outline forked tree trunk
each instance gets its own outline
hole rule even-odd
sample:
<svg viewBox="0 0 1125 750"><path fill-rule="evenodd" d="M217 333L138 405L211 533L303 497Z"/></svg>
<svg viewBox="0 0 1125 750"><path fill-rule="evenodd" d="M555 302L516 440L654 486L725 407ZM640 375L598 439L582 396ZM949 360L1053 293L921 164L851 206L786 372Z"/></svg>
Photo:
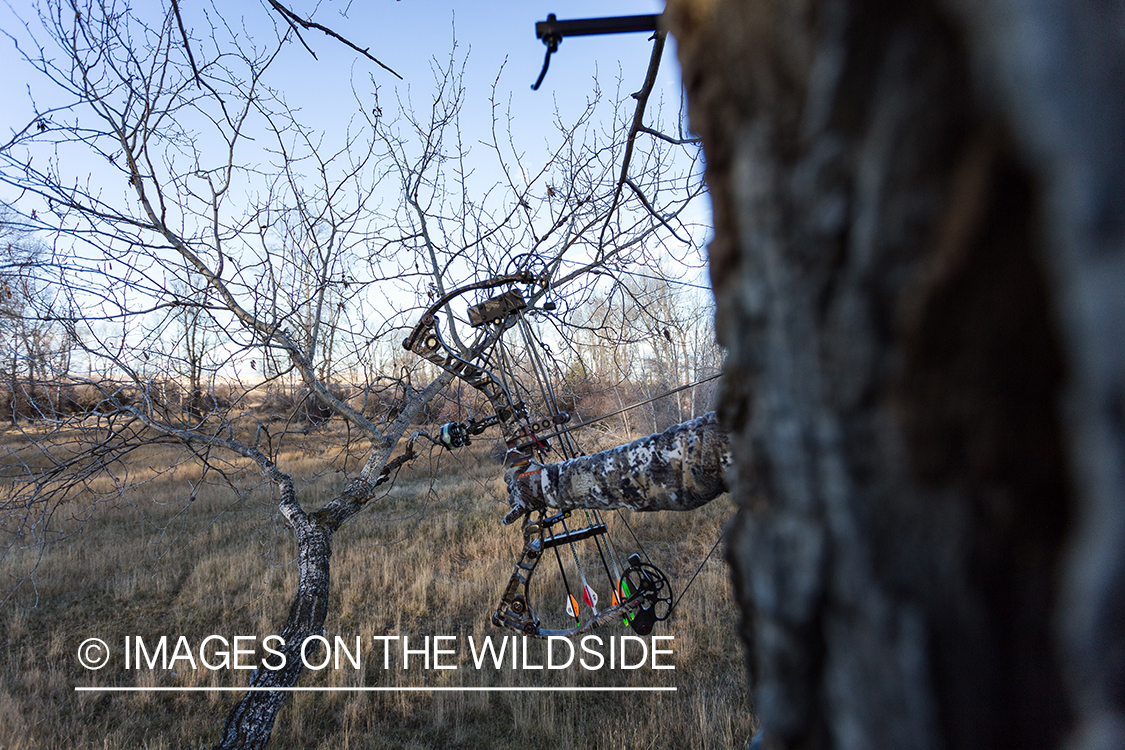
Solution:
<svg viewBox="0 0 1125 750"><path fill-rule="evenodd" d="M311 513L304 511L298 503L292 479L258 451L247 449L243 454L257 462L265 475L279 490L279 509L293 533L298 549L298 583L285 624L279 633L285 645L270 644L285 655L285 667L275 670L259 667L250 680L251 690L230 710L219 741L212 750L261 750L267 746L278 714L289 697L289 692L264 689L296 686L302 673L301 646L309 636L324 635L330 588L331 544L334 533L366 507L376 488L392 477L404 463L415 457L412 439L393 461L389 457L408 427L437 394L446 388L452 380L450 372L443 372L425 388L410 395L404 409L386 431L383 447L375 448L358 474L321 508ZM278 657L271 655L265 662L276 666Z"/></svg>
<svg viewBox="0 0 1125 750"><path fill-rule="evenodd" d="M693 129L703 137L717 232L710 249L720 341L729 348L724 414L736 456L741 511L727 539L755 702L767 748L973 748L1125 747L1125 121L1125 16L1121 4L1066 0L918 1L868 0L671 0L667 15L678 42Z"/></svg>

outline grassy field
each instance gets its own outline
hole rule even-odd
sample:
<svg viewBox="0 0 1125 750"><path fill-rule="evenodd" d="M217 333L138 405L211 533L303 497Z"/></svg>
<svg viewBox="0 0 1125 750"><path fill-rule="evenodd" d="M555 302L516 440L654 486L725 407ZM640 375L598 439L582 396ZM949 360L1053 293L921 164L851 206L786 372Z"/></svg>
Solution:
<svg viewBox="0 0 1125 750"><path fill-rule="evenodd" d="M466 641L508 635L488 622L512 570L520 542L518 529L498 524L504 509L496 462L479 443L459 454L436 454L410 464L387 494L335 536L333 550L332 599L325 635L363 640L362 667L304 671L301 686L672 686L676 693L468 692L298 693L280 713L271 746L283 748L742 748L754 728L726 568L718 552L708 561L669 622L659 624L654 634L674 636L672 670L539 670L474 668ZM152 645L161 634L197 645L208 635L264 637L281 629L295 584L294 545L277 517L270 489L248 472L220 481L171 447L154 446L129 458L129 493L91 508L92 501L78 497L57 510L53 525L76 532L45 547L12 545L0 565L0 581L17 582L33 569L34 574L0 610L0 748L202 748L215 742L226 714L240 693L75 693L75 686L240 686L248 681L247 671L193 669L182 659L171 669L124 669L123 639L140 636ZM667 573L677 596L712 546L732 509L725 497L695 512L630 515L629 522L651 559ZM287 444L277 463L294 475L305 507L315 507L343 482L343 467L316 433ZM452 670L425 670L418 655L404 671L397 646L392 646L390 671L372 635L408 636L413 649L427 636L450 636ZM562 608L557 569L545 561L537 573L535 607L545 616ZM112 658L104 669L88 672L77 663L77 646L91 636L110 643ZM611 534L621 551L635 546L621 519L611 519ZM617 624L594 631L604 638L633 632ZM537 642L527 662L543 664L543 645Z"/></svg>

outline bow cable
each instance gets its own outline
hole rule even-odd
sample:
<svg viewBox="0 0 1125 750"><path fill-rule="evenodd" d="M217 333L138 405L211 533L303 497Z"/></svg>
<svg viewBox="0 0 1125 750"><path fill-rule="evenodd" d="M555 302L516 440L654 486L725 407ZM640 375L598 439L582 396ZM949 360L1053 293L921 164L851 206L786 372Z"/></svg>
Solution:
<svg viewBox="0 0 1125 750"><path fill-rule="evenodd" d="M549 439L569 433L625 412L648 404L674 394L716 379L722 376L722 372L718 372L708 376L704 377L692 382L678 386L641 401L628 405L577 424L561 427L553 432L541 436L542 439Z"/></svg>
<svg viewBox="0 0 1125 750"><path fill-rule="evenodd" d="M532 460L542 463L551 448L546 431L566 423L571 415L560 410L548 369L535 345L542 347L556 369L560 369L547 344L536 339L522 312L529 305L514 284L528 284L533 302L550 284L545 273L538 275L523 271L463 286L446 293L426 310L403 343L404 347L481 391L492 406L495 413L482 419L442 424L438 442L449 451L470 444L469 438L493 426L501 427L508 450L507 468L526 471ZM571 530L566 523L570 510L548 515L545 508L535 515L522 512L524 547L492 619L493 623L539 637L578 635L610 617L623 616L638 634L646 635L655 623L669 617L672 594L668 579L654 564L642 562L638 554L630 555L627 568L621 573L612 542L597 510L584 511L590 526ZM575 616L576 626L565 630L544 629L531 606L530 582L543 553L553 546L568 597L568 610ZM469 326L482 329L467 348L455 335L459 350L452 349L442 338L437 314L443 306L452 326L455 322L447 304L455 297L469 291L490 289L508 284L509 290L468 308ZM517 377L516 359L510 352L502 333L519 325L548 417L531 417L527 404L530 394ZM613 593L611 606L599 612L596 593L589 585L574 543L593 536ZM578 615L578 604L570 589L559 546L568 543L583 586L583 598L594 614L583 624ZM572 458L581 455L572 435L567 431L558 433L560 455ZM604 552L608 551L615 572L611 574ZM606 534L605 549L597 537ZM559 523L562 532L550 530Z"/></svg>
<svg viewBox="0 0 1125 750"><path fill-rule="evenodd" d="M549 347L534 334L525 315L522 310L517 313L519 323L529 355L533 371L543 397L550 412L555 415L560 411L557 396L551 384L550 375L536 344L551 356ZM617 558L611 545L610 536L606 534L604 549L599 535L594 536L595 545L610 587L611 595L611 604L617 605L617 591L621 584L621 577ZM565 433L560 436L561 452L565 458L574 458L584 454L580 451L569 433ZM585 509L585 514L589 528L605 524L597 509ZM596 594L590 592L588 596L594 601L587 601L596 616ZM613 568L613 574L606 559L607 551ZM571 547L577 560L577 555L572 542Z"/></svg>

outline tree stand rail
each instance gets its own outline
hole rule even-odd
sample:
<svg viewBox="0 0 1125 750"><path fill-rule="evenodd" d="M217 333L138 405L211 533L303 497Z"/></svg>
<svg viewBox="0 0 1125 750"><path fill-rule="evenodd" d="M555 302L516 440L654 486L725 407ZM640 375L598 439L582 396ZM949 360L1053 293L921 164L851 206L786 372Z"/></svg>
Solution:
<svg viewBox="0 0 1125 750"><path fill-rule="evenodd" d="M576 36L644 32L656 32L661 22L661 14L567 20L559 21L554 14L549 14L546 20L535 23L536 37L543 41L547 48L543 68L531 90L538 90L547 72L551 56L557 49L563 38L567 36Z"/></svg>

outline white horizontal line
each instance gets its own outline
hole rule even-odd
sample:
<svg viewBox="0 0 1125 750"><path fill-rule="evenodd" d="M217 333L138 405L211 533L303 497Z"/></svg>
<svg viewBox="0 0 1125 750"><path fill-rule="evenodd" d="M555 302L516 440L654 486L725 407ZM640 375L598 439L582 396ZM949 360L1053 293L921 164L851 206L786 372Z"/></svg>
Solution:
<svg viewBox="0 0 1125 750"><path fill-rule="evenodd" d="M365 686L349 687L154 687L113 687L75 686L75 692L676 692L678 688L674 687L480 687L369 687Z"/></svg>

